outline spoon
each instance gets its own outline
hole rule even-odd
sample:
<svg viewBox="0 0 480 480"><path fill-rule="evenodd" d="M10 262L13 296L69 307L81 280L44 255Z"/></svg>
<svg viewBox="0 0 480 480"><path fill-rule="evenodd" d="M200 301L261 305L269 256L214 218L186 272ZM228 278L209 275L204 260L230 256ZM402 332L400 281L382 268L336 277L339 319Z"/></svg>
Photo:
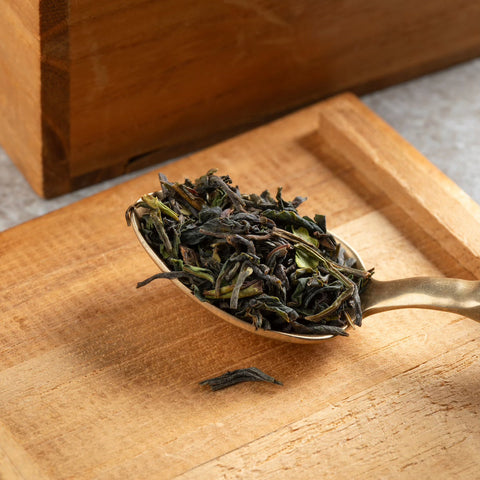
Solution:
<svg viewBox="0 0 480 480"><path fill-rule="evenodd" d="M388 281L382 281L371 278L361 294L361 304L363 317L386 311L407 308L419 308L444 311L456 313L480 322L480 281L472 281L448 278L420 277L414 277ZM316 343L333 337L333 335L314 335L282 332L273 330L258 329L253 325L242 320L207 302L203 302L193 295L190 289L178 280L169 280L214 315L240 328L265 337L295 343ZM130 215L131 224L140 243L162 272L170 272L169 268L148 244L141 233L138 217L131 210ZM356 268L366 270L364 263L357 252L345 241L329 231L346 251L346 256L355 258L357 264Z"/></svg>

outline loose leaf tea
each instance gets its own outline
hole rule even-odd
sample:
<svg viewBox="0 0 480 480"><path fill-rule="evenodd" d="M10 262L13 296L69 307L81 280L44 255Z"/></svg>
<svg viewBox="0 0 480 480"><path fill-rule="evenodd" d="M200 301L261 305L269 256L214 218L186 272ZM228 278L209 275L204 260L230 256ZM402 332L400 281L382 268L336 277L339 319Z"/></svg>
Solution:
<svg viewBox="0 0 480 480"><path fill-rule="evenodd" d="M127 210L127 223L132 214L138 216L142 237L172 271L159 273L138 284L139 288L156 279L179 279L201 300L212 304L260 329L316 335L347 335L344 328L363 323L359 295L373 272L357 268L355 259L347 256L345 250L326 229L326 221L324 215L315 215L313 219L299 214L297 208L306 199L297 197L290 201L284 199L280 187L274 198L267 190L260 194L243 194L234 186L229 176L215 176L215 169L193 182L187 179L182 183L172 183L160 174L161 190L144 196Z"/></svg>
<svg viewBox="0 0 480 480"><path fill-rule="evenodd" d="M227 372L221 376L205 380L199 383L202 385L209 385L213 391L215 391L230 387L239 383L251 381L254 382L266 382L279 385L283 385L281 382L254 367L242 369Z"/></svg>

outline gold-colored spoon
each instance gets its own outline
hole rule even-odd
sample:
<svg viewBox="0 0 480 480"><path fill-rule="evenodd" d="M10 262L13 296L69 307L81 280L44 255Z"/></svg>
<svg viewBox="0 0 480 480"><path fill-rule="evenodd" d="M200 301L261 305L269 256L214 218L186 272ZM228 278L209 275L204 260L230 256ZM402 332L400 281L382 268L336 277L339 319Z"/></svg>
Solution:
<svg viewBox="0 0 480 480"><path fill-rule="evenodd" d="M480 281L472 281L448 278L415 277L389 281L382 281L371 279L361 294L362 317L389 310L408 308L420 308L445 311L459 314L480 322ZM333 335L314 335L291 333L272 330L257 329L252 325L222 310L207 302L203 302L193 295L190 289L178 280L170 280L185 293L190 296L202 306L216 316L236 326L262 336L295 343L313 343L325 340L333 337ZM139 220L132 210L130 216L131 223L137 237L143 247L162 272L169 272L168 268L162 260L152 249L145 240L140 230ZM356 268L366 270L364 263L356 251L351 247L344 240L330 232L345 249L348 257L354 257L357 262Z"/></svg>

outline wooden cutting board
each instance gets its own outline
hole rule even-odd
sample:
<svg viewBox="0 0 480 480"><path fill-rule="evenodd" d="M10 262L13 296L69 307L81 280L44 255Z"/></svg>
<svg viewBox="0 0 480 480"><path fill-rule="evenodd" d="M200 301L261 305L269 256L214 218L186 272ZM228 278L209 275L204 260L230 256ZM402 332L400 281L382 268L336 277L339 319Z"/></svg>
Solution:
<svg viewBox="0 0 480 480"><path fill-rule="evenodd" d="M454 314L406 309L370 317L347 338L336 338L317 345L286 344L256 336L224 323L200 310L191 298L181 295L169 281L157 281L137 291L135 284L157 270L124 222L124 210L142 194L158 188L157 174L151 173L0 234L0 301L0 478L9 479L107 479L322 478L475 478L480 470L479 324ZM284 185L284 197L309 196L301 211L327 214L327 226L355 246L369 267L374 266L379 280L420 274L480 278L480 207L352 95L341 95L161 168L171 180L197 177L213 167L230 174L243 191L258 192ZM231 369L255 366L284 382L284 387L267 384L243 384L215 393L197 383Z"/></svg>

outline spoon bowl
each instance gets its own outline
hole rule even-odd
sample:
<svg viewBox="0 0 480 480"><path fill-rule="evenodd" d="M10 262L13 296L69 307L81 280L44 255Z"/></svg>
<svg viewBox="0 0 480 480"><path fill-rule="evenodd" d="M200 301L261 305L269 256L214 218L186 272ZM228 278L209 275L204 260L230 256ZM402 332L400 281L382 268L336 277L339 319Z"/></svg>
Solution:
<svg viewBox="0 0 480 480"><path fill-rule="evenodd" d="M396 280L384 281L371 278L361 294L362 317L366 317L373 314L396 309L411 308L421 308L451 312L459 314L480 322L480 281L475 281L447 278L421 277L414 277ZM172 282L184 293L190 296L203 308L225 321L240 328L268 338L294 343L315 343L332 338L334 335L322 335L291 333L274 330L267 330L259 328L224 311L207 302L203 302L192 294L191 290L176 278ZM169 268L149 245L141 233L139 219L131 209L128 214L134 231L140 243L151 258L162 272L170 272ZM358 253L346 242L341 238L333 233L329 232L335 239L345 249L347 258L352 257L356 260L356 268L366 271L366 267Z"/></svg>
<svg viewBox="0 0 480 480"><path fill-rule="evenodd" d="M172 282L185 294L192 298L203 308L209 311L214 315L231 324L248 331L268 338L295 343L314 343L332 338L335 335L314 335L291 333L273 330L268 330L257 328L253 325L242 320L207 302L203 302L192 294L191 290L179 280L173 278ZM130 221L138 240L147 253L157 266L162 273L171 271L163 261L150 246L142 235L138 217L134 214L130 212ZM356 259L357 263L357 268L364 270L367 269L357 252L342 239L337 236L332 234L337 241L342 244L346 252L346 258L352 257Z"/></svg>

